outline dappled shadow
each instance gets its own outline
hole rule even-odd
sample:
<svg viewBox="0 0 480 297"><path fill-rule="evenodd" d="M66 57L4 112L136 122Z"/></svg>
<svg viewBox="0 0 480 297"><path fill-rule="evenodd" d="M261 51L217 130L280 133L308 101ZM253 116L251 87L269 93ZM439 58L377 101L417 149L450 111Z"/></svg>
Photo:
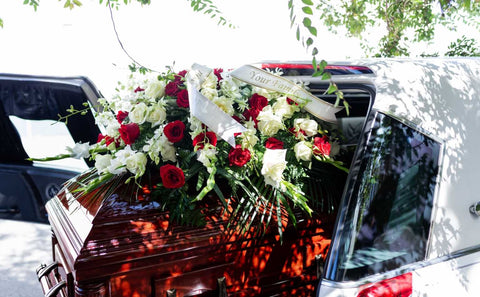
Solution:
<svg viewBox="0 0 480 297"><path fill-rule="evenodd" d="M35 270L43 260L51 258L51 237L50 226L44 224L23 222L7 220L0 220L0 243L1 247L0 260L0 283L2 283L2 296L41 296L41 288L38 282Z"/></svg>

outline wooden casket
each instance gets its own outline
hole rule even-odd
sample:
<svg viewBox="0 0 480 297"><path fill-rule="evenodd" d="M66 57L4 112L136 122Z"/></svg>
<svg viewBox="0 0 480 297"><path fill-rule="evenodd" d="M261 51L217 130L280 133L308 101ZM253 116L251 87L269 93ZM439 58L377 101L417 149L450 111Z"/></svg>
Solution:
<svg viewBox="0 0 480 297"><path fill-rule="evenodd" d="M52 263L41 266L36 270L45 296L86 296L90 297L117 296L307 296L313 296L330 241L333 223L332 218L300 219L296 227L286 229L281 243L277 232L268 233L260 238L225 236L226 221L211 218L203 228L174 225L168 221L168 213L159 211L157 202L149 201L139 201L123 195L119 192L92 203L82 197L75 200L67 186L55 198L48 202L47 209L52 230Z"/></svg>

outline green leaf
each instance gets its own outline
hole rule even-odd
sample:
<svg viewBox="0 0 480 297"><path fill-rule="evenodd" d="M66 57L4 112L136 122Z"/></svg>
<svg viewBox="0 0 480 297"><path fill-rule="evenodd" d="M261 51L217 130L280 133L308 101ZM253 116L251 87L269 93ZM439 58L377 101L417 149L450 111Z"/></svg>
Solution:
<svg viewBox="0 0 480 297"><path fill-rule="evenodd" d="M313 39L312 38L308 38L306 42L307 46L308 47L313 44Z"/></svg>
<svg viewBox="0 0 480 297"><path fill-rule="evenodd" d="M338 89L336 85L334 84L330 84L326 92L327 94L331 94L337 91Z"/></svg>
<svg viewBox="0 0 480 297"><path fill-rule="evenodd" d="M3 28L3 21L0 17L0 27Z"/></svg>
<svg viewBox="0 0 480 297"><path fill-rule="evenodd" d="M302 11L306 14L311 15L313 15L313 11L312 11L311 7L307 6L303 6L305 7L302 7Z"/></svg>
<svg viewBox="0 0 480 297"><path fill-rule="evenodd" d="M302 1L304 4L312 6L314 3L310 0L302 0Z"/></svg>
<svg viewBox="0 0 480 297"><path fill-rule="evenodd" d="M310 32L313 36L317 36L317 29L315 27L311 26L309 27L308 28Z"/></svg>
<svg viewBox="0 0 480 297"><path fill-rule="evenodd" d="M298 41L300 41L300 30L299 26L297 26L296 35L297 42Z"/></svg>
<svg viewBox="0 0 480 297"><path fill-rule="evenodd" d="M306 17L303 19L303 25L308 28L311 26L312 22L311 22L310 18Z"/></svg>

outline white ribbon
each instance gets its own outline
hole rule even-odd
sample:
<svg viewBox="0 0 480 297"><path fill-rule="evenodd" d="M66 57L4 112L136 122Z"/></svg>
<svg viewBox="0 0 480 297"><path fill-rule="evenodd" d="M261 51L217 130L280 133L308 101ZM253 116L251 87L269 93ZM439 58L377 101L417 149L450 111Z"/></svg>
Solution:
<svg viewBox="0 0 480 297"><path fill-rule="evenodd" d="M236 145L235 138L235 134L247 131L247 129L226 113L214 103L204 96L198 91L202 82L204 81L206 77L212 70L194 63L191 71L188 72L187 77L187 88L189 96L190 113L211 129L214 132L233 147Z"/></svg>
<svg viewBox="0 0 480 297"><path fill-rule="evenodd" d="M289 96L294 97L292 99L301 104L306 103L305 108L308 112L320 119L330 122L335 123L336 121L335 113L341 110L342 108L329 103L322 100L312 94L291 81L250 65L245 65L231 72L231 76L250 84L266 89L284 93Z"/></svg>

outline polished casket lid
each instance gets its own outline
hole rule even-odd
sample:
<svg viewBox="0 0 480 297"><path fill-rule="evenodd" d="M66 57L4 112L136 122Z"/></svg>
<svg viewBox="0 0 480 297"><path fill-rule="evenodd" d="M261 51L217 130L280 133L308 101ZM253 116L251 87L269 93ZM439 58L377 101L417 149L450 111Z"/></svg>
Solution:
<svg viewBox="0 0 480 297"><path fill-rule="evenodd" d="M277 233L268 233L260 238L226 234L225 227L227 222L221 215L208 217L206 227L179 226L169 222L168 213L161 211L160 205L154 201L140 201L134 196L137 192L117 190L108 195L101 195L93 202L91 198L94 193L84 194L74 197L75 185L71 183L46 205L50 222L67 272L72 274L75 285L99 282L108 283L109 296L122 296L126 286L142 295L166 296L159 293L174 289L181 296L217 290L218 279L223 279L230 296L234 292L239 296L263 293L268 294L285 290L306 290L313 293L317 280L318 260L325 256L330 241L331 221L322 222L318 219L300 219L296 228L288 228L284 231L282 244Z"/></svg>

